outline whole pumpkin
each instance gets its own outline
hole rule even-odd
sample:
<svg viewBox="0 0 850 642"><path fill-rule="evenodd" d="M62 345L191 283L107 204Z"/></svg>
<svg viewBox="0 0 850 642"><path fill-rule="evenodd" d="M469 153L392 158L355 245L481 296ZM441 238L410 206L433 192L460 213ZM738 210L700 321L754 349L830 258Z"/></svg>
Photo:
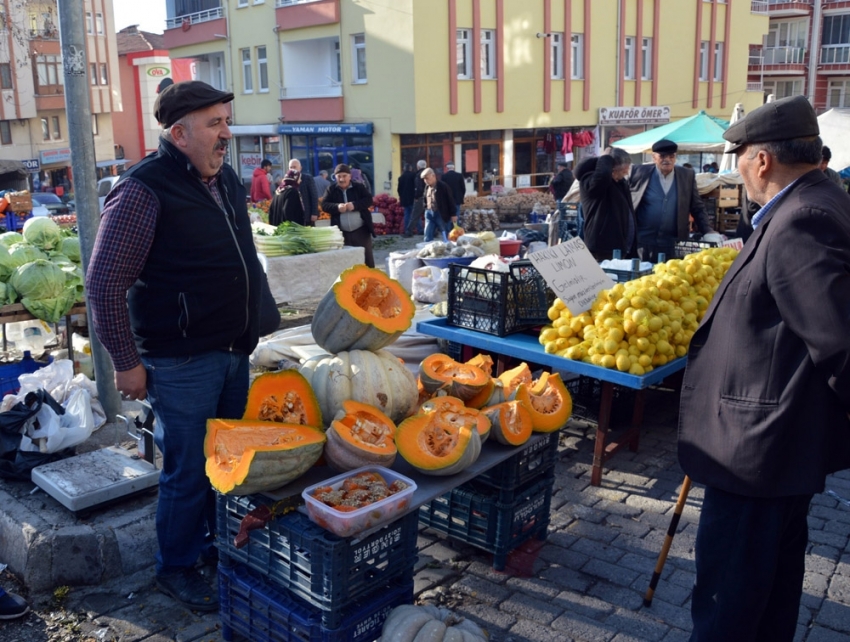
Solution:
<svg viewBox="0 0 850 642"><path fill-rule="evenodd" d="M353 350L332 355L319 355L308 360L301 366L300 371L311 385L319 403L323 417L332 418L342 409L344 400L352 400L375 406L396 424L414 412L418 402L418 392L415 377L396 356L385 350L372 351L364 350Z"/></svg>
<svg viewBox="0 0 850 642"><path fill-rule="evenodd" d="M402 605L392 610L383 625L381 642L410 642L415 639L431 642L487 642L489 636L479 625L447 609L429 605L424 606Z"/></svg>

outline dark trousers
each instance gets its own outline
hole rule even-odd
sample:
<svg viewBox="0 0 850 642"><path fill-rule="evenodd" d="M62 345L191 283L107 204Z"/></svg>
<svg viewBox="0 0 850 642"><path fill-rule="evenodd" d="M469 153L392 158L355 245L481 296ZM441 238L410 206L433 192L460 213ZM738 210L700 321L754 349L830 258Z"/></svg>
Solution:
<svg viewBox="0 0 850 642"><path fill-rule="evenodd" d="M363 247L365 252L365 264L369 267L375 268L372 244L372 236L365 225L353 231L342 231L344 244L348 246Z"/></svg>
<svg viewBox="0 0 850 642"><path fill-rule="evenodd" d="M695 547L697 577L692 597L692 615L694 626L690 642L791 642L794 637L803 583L805 555L808 536L807 514L812 495L772 498L757 498L745 497L707 486L705 493Z"/></svg>
<svg viewBox="0 0 850 642"><path fill-rule="evenodd" d="M412 213L405 231L408 234L421 234L423 229L422 218L424 216L425 206L424 197L419 197L414 200Z"/></svg>

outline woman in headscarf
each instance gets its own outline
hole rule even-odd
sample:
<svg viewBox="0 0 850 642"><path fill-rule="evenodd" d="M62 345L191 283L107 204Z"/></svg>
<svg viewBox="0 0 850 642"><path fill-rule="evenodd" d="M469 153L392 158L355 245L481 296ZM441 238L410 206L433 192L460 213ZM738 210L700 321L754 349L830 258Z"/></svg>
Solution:
<svg viewBox="0 0 850 642"><path fill-rule="evenodd" d="M294 170L288 170L270 205L269 212L269 224L276 226L285 221L290 221L301 225L305 225L304 209L299 190L299 186L301 179L301 173Z"/></svg>

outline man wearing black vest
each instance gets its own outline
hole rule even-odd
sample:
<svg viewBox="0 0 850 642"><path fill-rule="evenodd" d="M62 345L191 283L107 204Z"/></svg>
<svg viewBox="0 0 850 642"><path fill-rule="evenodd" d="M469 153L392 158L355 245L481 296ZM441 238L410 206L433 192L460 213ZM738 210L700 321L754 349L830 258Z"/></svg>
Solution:
<svg viewBox="0 0 850 642"><path fill-rule="evenodd" d="M637 219L637 247L641 260L656 263L661 252L669 259L675 258L675 245L677 241L688 241L690 232L689 213L693 218L701 234L714 233L708 221L703 204L698 192L693 170L676 165L677 143L663 138L652 145L653 162L638 166L633 170L630 180L633 204Z"/></svg>
<svg viewBox="0 0 850 642"><path fill-rule="evenodd" d="M156 521L159 550L156 557L156 581L158 588L189 609L210 611L218 609L217 593L194 567L198 560L212 562L216 553L212 536L215 517L215 498L205 473L204 442L207 418L240 418L247 400L249 356L257 344L260 331L260 303L268 287L253 244L244 186L235 171L223 162L231 136L228 104L234 97L198 80L173 84L157 96L153 113L163 127L159 148L125 173L107 198L87 274L89 311L95 332L114 362L116 387L127 399L149 399L156 419L155 440L163 456Z"/></svg>

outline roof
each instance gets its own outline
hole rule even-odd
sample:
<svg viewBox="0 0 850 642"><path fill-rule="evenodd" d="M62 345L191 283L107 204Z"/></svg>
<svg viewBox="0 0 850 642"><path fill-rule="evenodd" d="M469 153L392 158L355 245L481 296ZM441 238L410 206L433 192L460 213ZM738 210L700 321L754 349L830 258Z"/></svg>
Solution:
<svg viewBox="0 0 850 642"><path fill-rule="evenodd" d="M164 36L161 34L156 34L139 30L137 25L131 25L117 32L116 36L118 56L144 51L153 50L165 50L164 41Z"/></svg>

